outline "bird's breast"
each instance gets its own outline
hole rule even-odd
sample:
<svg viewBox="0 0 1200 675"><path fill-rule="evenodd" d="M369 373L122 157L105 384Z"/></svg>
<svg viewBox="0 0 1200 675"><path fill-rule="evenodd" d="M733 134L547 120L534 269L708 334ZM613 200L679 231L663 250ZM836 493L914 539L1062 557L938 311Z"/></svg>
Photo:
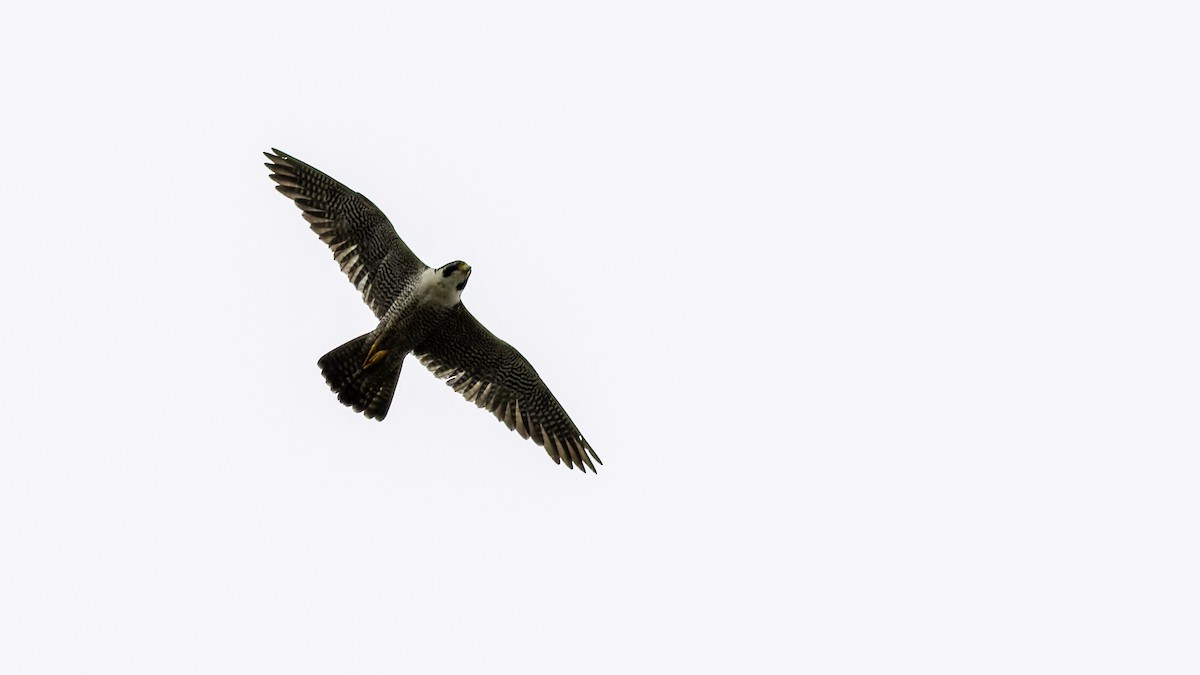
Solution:
<svg viewBox="0 0 1200 675"><path fill-rule="evenodd" d="M450 315L452 308L431 300L428 296L418 292L397 301L385 315L376 331L379 339L391 349L409 351L424 340L436 327Z"/></svg>

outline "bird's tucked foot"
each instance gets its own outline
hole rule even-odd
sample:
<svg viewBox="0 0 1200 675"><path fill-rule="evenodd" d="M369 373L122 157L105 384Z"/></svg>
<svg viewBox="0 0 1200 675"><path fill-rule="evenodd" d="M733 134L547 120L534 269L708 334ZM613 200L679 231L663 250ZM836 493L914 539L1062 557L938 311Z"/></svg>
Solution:
<svg viewBox="0 0 1200 675"><path fill-rule="evenodd" d="M379 349L379 342L377 339L371 346L364 362L362 366L362 370L366 370L379 363L385 359L391 350L383 349Z"/></svg>

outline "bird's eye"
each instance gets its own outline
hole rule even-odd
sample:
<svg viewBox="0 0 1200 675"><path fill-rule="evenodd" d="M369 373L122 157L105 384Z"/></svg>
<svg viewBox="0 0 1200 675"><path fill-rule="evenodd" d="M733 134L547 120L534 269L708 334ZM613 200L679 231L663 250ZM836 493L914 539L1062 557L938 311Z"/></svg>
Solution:
<svg viewBox="0 0 1200 675"><path fill-rule="evenodd" d="M443 277L444 277L448 278L453 272L454 271L452 267L448 266L443 270Z"/></svg>

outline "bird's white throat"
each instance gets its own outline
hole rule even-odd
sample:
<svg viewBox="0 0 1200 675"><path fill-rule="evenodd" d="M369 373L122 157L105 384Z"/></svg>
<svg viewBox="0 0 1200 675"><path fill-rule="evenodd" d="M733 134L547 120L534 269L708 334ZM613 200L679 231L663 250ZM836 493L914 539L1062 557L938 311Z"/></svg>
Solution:
<svg viewBox="0 0 1200 675"><path fill-rule="evenodd" d="M461 293L456 287L463 280L463 274L455 272L448 277L443 276L440 270L430 268L423 271L420 277L416 293L422 304L434 304L451 307L459 302Z"/></svg>

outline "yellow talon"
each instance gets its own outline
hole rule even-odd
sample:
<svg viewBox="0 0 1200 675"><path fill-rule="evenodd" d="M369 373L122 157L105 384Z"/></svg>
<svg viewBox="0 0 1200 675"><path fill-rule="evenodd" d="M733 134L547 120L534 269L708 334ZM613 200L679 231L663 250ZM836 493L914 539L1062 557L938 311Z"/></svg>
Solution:
<svg viewBox="0 0 1200 675"><path fill-rule="evenodd" d="M381 361L390 353L390 350L379 350L370 355L365 362L363 366L363 370L369 368Z"/></svg>
<svg viewBox="0 0 1200 675"><path fill-rule="evenodd" d="M376 364L384 359L390 352L390 350L382 350L378 349L380 341L376 340L369 349L367 357L362 367L364 370Z"/></svg>

